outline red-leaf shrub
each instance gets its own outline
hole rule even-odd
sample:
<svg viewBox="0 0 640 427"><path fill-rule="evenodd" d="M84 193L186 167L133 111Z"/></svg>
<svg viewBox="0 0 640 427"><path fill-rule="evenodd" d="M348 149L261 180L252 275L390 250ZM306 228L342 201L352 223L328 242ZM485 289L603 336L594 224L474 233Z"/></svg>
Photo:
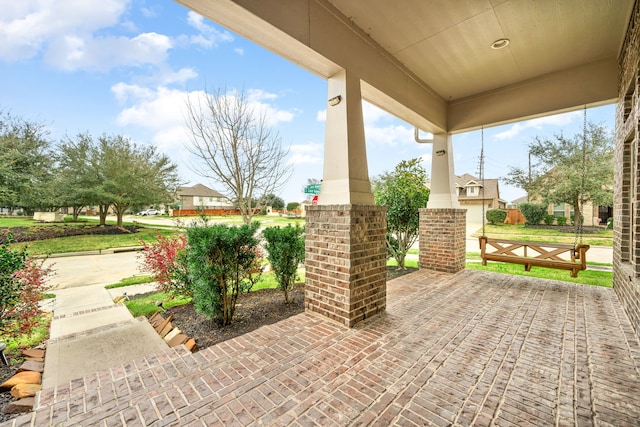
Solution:
<svg viewBox="0 0 640 427"><path fill-rule="evenodd" d="M9 323L11 330L16 330L22 333L30 333L34 327L38 325L39 317L42 313L39 303L43 298L43 295L52 288L46 282L47 277L53 274L53 270L52 266L44 267L42 262L38 262L32 258L27 257L23 268L14 273L15 277L18 282L21 289L19 302L8 311L7 316L10 320Z"/></svg>
<svg viewBox="0 0 640 427"><path fill-rule="evenodd" d="M142 263L142 270L151 274L158 285L159 290L174 294L178 293L181 294L189 293L188 287L185 282L186 278L186 274L181 274L183 269L180 254L187 246L187 240L186 235L179 235L172 237L164 237L158 233L158 239L156 243L150 244L143 242Z"/></svg>

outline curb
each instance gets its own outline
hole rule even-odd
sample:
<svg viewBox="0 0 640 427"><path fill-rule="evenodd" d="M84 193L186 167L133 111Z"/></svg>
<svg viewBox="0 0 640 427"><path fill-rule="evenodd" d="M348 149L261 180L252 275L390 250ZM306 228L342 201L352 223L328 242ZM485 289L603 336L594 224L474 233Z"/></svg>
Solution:
<svg viewBox="0 0 640 427"><path fill-rule="evenodd" d="M33 258L54 258L69 257L91 255L97 255L110 254L132 252L139 251L143 251L143 246L135 246L133 247L129 247L111 248L102 250L98 250L77 252L60 253L44 255L34 255Z"/></svg>

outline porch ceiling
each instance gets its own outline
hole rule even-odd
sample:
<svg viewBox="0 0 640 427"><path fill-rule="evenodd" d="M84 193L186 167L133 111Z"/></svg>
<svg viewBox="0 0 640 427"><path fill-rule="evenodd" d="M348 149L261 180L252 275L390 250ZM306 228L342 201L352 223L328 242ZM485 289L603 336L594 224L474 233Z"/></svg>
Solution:
<svg viewBox="0 0 640 427"><path fill-rule="evenodd" d="M593 105L611 103L617 96L617 57L623 41L634 0L403 0L399 1L377 0L177 0L182 4L313 72L328 78L341 68L350 69L362 78L364 98L424 130L459 132L464 130ZM491 44L501 38L509 38L510 44L502 49L492 49Z"/></svg>

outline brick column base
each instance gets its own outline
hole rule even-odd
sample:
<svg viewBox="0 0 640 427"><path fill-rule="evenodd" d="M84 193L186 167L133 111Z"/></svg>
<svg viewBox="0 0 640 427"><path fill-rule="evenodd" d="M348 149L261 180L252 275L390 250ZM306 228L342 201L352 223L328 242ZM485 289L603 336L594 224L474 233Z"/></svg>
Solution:
<svg viewBox="0 0 640 427"><path fill-rule="evenodd" d="M350 328L362 321L385 311L386 307L386 207L366 205L318 205L307 207L306 224L306 247L305 268L306 272L305 303L306 310L316 312L345 325Z"/></svg>
<svg viewBox="0 0 640 427"><path fill-rule="evenodd" d="M438 209L422 208L420 212L419 235L419 268L454 273L465 269L466 253L466 209Z"/></svg>

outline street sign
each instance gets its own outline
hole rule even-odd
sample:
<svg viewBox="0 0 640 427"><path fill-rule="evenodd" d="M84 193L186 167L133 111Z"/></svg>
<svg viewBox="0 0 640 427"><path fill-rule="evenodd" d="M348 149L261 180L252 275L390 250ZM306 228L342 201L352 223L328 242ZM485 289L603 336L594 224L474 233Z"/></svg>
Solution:
<svg viewBox="0 0 640 427"><path fill-rule="evenodd" d="M318 203L318 195L315 195L312 200L312 205L317 205Z"/></svg>
<svg viewBox="0 0 640 427"><path fill-rule="evenodd" d="M317 183L319 184L310 184L305 187L304 192L306 194L311 194L316 195L320 194L321 186L321 184Z"/></svg>

